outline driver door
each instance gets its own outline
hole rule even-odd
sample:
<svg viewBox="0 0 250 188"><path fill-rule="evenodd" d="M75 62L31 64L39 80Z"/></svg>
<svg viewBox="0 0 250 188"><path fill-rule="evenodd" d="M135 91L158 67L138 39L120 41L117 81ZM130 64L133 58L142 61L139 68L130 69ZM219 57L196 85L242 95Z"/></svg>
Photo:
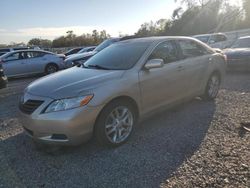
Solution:
<svg viewBox="0 0 250 188"><path fill-rule="evenodd" d="M15 76L20 76L26 74L27 72L26 60L24 56L24 52L16 52L7 57L3 60L3 68L5 73L8 77Z"/></svg>
<svg viewBox="0 0 250 188"><path fill-rule="evenodd" d="M164 67L147 70L143 69L139 72L139 79L141 92L142 104L145 113L146 113L155 109L173 102L183 97L185 93L184 89L183 74L183 63L179 58L179 53L177 49L176 45L174 41L166 41L161 43L157 46L147 60L154 59L162 59L164 62Z"/></svg>

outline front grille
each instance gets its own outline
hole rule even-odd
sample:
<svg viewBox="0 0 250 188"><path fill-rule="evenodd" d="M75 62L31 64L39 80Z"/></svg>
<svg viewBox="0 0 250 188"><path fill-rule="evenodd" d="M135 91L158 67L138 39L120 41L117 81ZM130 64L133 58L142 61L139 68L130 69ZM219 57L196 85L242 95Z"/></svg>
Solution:
<svg viewBox="0 0 250 188"><path fill-rule="evenodd" d="M23 104L20 103L19 105L19 109L24 113L28 114L32 114L44 101L36 100L29 100L27 101Z"/></svg>

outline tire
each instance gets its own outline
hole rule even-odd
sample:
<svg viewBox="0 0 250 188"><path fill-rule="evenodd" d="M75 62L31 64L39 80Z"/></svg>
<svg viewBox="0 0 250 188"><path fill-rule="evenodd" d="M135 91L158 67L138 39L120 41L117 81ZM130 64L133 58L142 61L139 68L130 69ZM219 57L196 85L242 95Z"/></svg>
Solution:
<svg viewBox="0 0 250 188"><path fill-rule="evenodd" d="M137 119L137 117L135 109L133 105L128 102L121 100L117 101L114 101L109 104L105 107L104 108L98 118L95 125L95 130L94 134L96 139L100 145L110 146L115 147L119 146L123 144L128 140L132 133L136 123Z"/></svg>
<svg viewBox="0 0 250 188"><path fill-rule="evenodd" d="M58 66L54 64L48 64L45 69L45 73L47 74L51 74L57 72L58 70Z"/></svg>
<svg viewBox="0 0 250 188"><path fill-rule="evenodd" d="M213 73L209 78L209 79L207 83L205 92L202 97L202 99L207 100L213 100L217 97L220 87L221 82L220 75L217 73Z"/></svg>

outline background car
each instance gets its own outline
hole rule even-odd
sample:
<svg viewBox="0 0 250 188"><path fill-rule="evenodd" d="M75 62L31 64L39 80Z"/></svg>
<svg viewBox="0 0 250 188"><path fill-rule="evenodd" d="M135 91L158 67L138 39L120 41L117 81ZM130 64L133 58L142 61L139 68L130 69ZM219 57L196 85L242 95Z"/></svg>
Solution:
<svg viewBox="0 0 250 188"><path fill-rule="evenodd" d="M7 85L7 78L4 74L3 67L2 69L2 64L0 64L0 89L5 88Z"/></svg>
<svg viewBox="0 0 250 188"><path fill-rule="evenodd" d="M224 49L228 44L227 40L228 40L227 36L225 34L221 33L213 33L215 34L210 34L198 35L192 36L195 38L209 45L210 47L215 48Z"/></svg>
<svg viewBox="0 0 250 188"><path fill-rule="evenodd" d="M77 55L89 52L91 52L97 47L95 46L89 46L91 47L86 47L82 49L78 52L77 53L66 56L66 58L71 58L75 56L79 56Z"/></svg>
<svg viewBox="0 0 250 188"><path fill-rule="evenodd" d="M81 64L88 60L88 59L104 49L112 44L121 40L123 38L109 38L111 39L107 39L97 46L93 51L89 52L82 53L78 54L75 54L71 56L67 56L69 57L65 60L65 64L67 68Z"/></svg>
<svg viewBox="0 0 250 188"><path fill-rule="evenodd" d="M118 42L106 48L91 58L80 67L74 67L40 79L30 84L26 89L23 96L20 101L21 121L25 131L35 140L42 143L72 145L78 144L89 139L94 135L100 144L112 146L118 146L126 142L132 133L138 119L153 112L193 98L199 96L206 100L213 100L217 95L225 73L225 59L223 55L214 51L214 50L195 39L183 37L149 37Z"/></svg>
<svg viewBox="0 0 250 188"><path fill-rule="evenodd" d="M65 53L65 56L67 56L78 53L78 52L84 48L85 47L79 47L71 49Z"/></svg>
<svg viewBox="0 0 250 188"><path fill-rule="evenodd" d="M231 47L231 48L223 50L224 54L226 54L227 58L228 66L228 70L233 71L250 71L250 36L245 36L247 37L242 37L236 40L234 44Z"/></svg>
<svg viewBox="0 0 250 188"><path fill-rule="evenodd" d="M14 77L23 76L41 73L50 74L65 68L64 62L65 56L63 55L59 55L44 51L36 50L21 50L23 51L18 51L10 52L0 57L0 63L2 64L4 72L7 77Z"/></svg>
<svg viewBox="0 0 250 188"><path fill-rule="evenodd" d="M86 47L79 51L77 54L79 54L87 52L91 52L91 51L95 50L96 46L88 46L90 47Z"/></svg>
<svg viewBox="0 0 250 188"><path fill-rule="evenodd" d="M14 48L0 48L0 56L1 56L9 52L20 50L26 50L30 48L28 47L16 47Z"/></svg>

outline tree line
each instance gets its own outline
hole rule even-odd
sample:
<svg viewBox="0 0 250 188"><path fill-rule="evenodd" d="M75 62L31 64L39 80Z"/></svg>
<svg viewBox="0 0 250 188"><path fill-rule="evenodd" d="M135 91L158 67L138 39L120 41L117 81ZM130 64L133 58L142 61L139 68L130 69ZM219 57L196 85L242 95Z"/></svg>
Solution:
<svg viewBox="0 0 250 188"><path fill-rule="evenodd" d="M136 35L142 37L148 36L167 35L185 35L189 36L192 35L209 33L230 31L248 28L250 28L250 0L242 0L243 6L232 5L229 0L179 0L181 4L187 7L185 10L181 7L179 7L173 11L172 17L169 19L161 19L156 22L149 22L142 24Z"/></svg>
<svg viewBox="0 0 250 188"><path fill-rule="evenodd" d="M134 35L138 37L155 36L183 35L187 36L199 34L230 31L241 29L250 28L250 0L242 0L242 6L232 5L229 0L175 0L176 2L180 2L181 6L175 9L172 14L172 17L168 19L161 19L155 22L147 22L141 25L139 29ZM111 36L104 30L99 32L95 30L90 34L83 34L77 37L72 31L68 31L65 36L58 37L52 41L45 39L34 38L29 41L28 45L35 46L39 46L47 48L52 47L61 47L84 46L96 45Z"/></svg>
<svg viewBox="0 0 250 188"><path fill-rule="evenodd" d="M64 47L83 46L88 46L97 45L107 38L110 38L110 36L105 30L98 32L97 30L93 30L92 34L83 34L79 36L78 36L71 31L67 31L65 36L61 36L53 40L53 41L45 39L35 38L31 39L28 43L28 45L33 46L37 46L45 48L49 48L54 47L52 48Z"/></svg>

